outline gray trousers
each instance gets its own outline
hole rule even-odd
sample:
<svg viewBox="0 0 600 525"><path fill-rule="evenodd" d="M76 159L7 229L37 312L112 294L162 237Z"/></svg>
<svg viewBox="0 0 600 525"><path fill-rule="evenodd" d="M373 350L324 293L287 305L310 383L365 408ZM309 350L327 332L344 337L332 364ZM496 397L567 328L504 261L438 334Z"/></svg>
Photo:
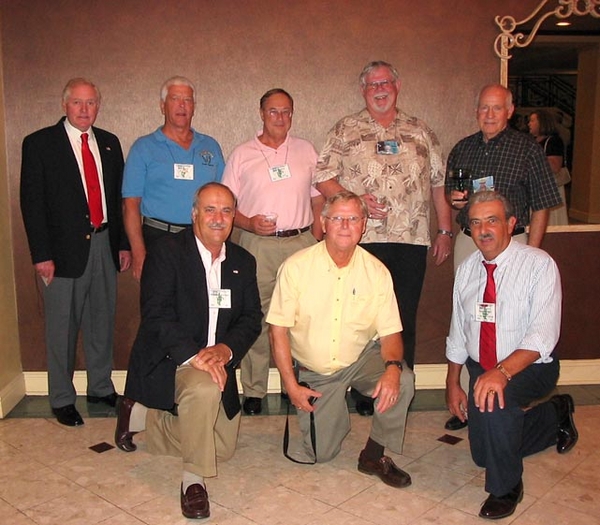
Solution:
<svg viewBox="0 0 600 525"><path fill-rule="evenodd" d="M116 271L109 244L109 231L92 234L88 263L82 276L76 279L55 277L49 286L44 288L45 324L49 397L51 407L59 408L76 402L76 392L72 382L75 364L78 333L81 327L87 375L87 395L105 396L114 392L114 386L111 379L116 299Z"/></svg>
<svg viewBox="0 0 600 525"><path fill-rule="evenodd" d="M334 458L340 451L342 442L350 430L350 420L346 400L346 393L349 387L353 387L363 394L370 396L384 371L384 364L381 357L379 342L369 342L355 363L329 376L322 375L308 370L300 369L299 380L307 382L313 389L323 394L315 403L314 419L315 423L317 462L325 462ZM408 409L414 395L414 373L405 365L400 377L400 395L397 403L381 414L375 409L369 438L398 454L402 452ZM292 451L290 455L300 460L310 461L315 459L310 440L310 414L302 411L298 413L299 423L303 438L302 450Z"/></svg>

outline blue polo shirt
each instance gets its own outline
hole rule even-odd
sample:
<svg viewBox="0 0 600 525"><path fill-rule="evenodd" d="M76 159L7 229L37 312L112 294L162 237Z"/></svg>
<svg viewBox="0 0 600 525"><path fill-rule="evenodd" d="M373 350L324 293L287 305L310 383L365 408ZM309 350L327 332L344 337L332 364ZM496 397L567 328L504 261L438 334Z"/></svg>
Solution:
<svg viewBox="0 0 600 525"><path fill-rule="evenodd" d="M141 197L141 215L175 224L190 224L194 193L203 184L214 181L220 182L224 168L224 160L220 146L212 137L193 131L193 140L190 148L186 150L165 136L160 127L154 133L138 138L131 148L125 165L122 192L123 198L132 197ZM178 165L193 165L193 179L176 177L174 167Z"/></svg>

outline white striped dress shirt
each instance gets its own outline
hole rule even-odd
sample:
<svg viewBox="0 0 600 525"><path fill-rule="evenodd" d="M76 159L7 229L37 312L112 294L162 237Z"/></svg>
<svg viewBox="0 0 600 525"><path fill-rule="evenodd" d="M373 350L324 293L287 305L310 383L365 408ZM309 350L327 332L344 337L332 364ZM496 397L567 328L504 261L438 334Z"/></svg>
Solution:
<svg viewBox="0 0 600 525"><path fill-rule="evenodd" d="M553 361L550 355L556 346L560 333L562 294L560 276L556 263L546 252L511 240L509 246L491 262L498 265L494 273L497 294L496 313L497 361L501 361L518 349L537 351L541 357L535 363L545 363ZM458 269L454 283L453 298L453 310L450 331L446 341L446 358L455 363L464 364L469 356L479 363L479 336L481 323L476 320L476 304L482 302L486 279L482 253L478 251L465 260Z"/></svg>

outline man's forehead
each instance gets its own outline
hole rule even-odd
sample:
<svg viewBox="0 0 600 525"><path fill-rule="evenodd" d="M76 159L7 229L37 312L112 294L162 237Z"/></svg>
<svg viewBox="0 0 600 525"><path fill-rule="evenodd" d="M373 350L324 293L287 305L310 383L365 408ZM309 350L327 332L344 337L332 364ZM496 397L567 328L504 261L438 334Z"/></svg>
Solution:
<svg viewBox="0 0 600 525"><path fill-rule="evenodd" d="M69 95L68 100L75 99L97 100L97 94L95 89L91 86L87 84L80 84L73 87L70 91Z"/></svg>
<svg viewBox="0 0 600 525"><path fill-rule="evenodd" d="M177 85L173 85L169 86L167 93L169 94L176 93L184 93L193 94L193 91L191 87L186 85L180 84L175 84Z"/></svg>
<svg viewBox="0 0 600 525"><path fill-rule="evenodd" d="M470 206L468 216L469 214L469 219L482 219L494 217L500 217L504 216L504 208L501 201L492 201L474 204Z"/></svg>
<svg viewBox="0 0 600 525"><path fill-rule="evenodd" d="M380 66L380 67L375 68L368 73L365 78L368 79L372 77L381 77L385 76L388 77L393 80L393 75L390 69L384 66Z"/></svg>
<svg viewBox="0 0 600 525"><path fill-rule="evenodd" d="M199 203L201 207L212 206L233 206L233 200L231 196L227 191L220 189L213 188L209 188L202 192L199 197Z"/></svg>
<svg viewBox="0 0 600 525"><path fill-rule="evenodd" d="M285 95L281 93L277 93L272 95L266 100L265 105L265 109L291 108L291 102L289 98Z"/></svg>

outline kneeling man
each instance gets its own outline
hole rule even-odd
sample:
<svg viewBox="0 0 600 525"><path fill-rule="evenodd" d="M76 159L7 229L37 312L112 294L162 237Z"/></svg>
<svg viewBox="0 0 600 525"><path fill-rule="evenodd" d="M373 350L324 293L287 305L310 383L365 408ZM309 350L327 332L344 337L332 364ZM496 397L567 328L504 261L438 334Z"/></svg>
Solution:
<svg viewBox="0 0 600 525"><path fill-rule="evenodd" d="M488 191L474 194L469 201L468 224L478 251L469 257L459 266L454 284L452 320L446 350L448 365L446 395L449 411L464 422L468 414L471 455L476 464L486 469L485 488L489 495L478 516L488 519L498 519L511 515L523 496L523 458L555 445L559 453L566 453L575 446L578 436L572 417L574 400L568 395L557 395L529 409L531 402L549 395L555 387L559 374L559 362L555 350L560 331L562 294L559 271L553 259L545 251L514 241L511 236L516 223L514 208L500 193ZM460 386L459 375L465 363L470 376L469 397Z"/></svg>
<svg viewBox="0 0 600 525"><path fill-rule="evenodd" d="M235 450L240 420L240 405L235 374L235 369L260 333L262 315L256 277L255 259L241 247L226 241L231 231L235 212L235 200L231 191L220 183L210 182L196 192L192 213L192 226L179 233L159 239L145 260L141 281L141 324L131 352L124 398L120 398L115 439L117 447L127 452L134 452L133 434L146 429L146 446L151 453L183 457L183 476L181 488L181 509L186 518L207 518L210 513L204 478L217 476L217 462L229 459Z"/></svg>
<svg viewBox="0 0 600 525"><path fill-rule="evenodd" d="M365 228L368 212L365 203L354 193L343 191L326 200L320 219L325 236L324 242L300 251L288 258L280 268L267 319L269 324L274 358L291 401L297 407L304 448L294 453L299 460L323 462L329 461L339 453L342 441L350 430L350 422L346 400L346 392L350 386L375 399L375 410L370 436L358 459L358 470L366 474L378 476L384 483L399 488L410 485L411 477L384 454L385 447L400 455L402 451L408 407L414 395L414 375L403 360L402 327L390 273L381 262L358 245ZM311 440L311 426L314 426L314 449ZM309 424L312 414L314 425ZM317 398L311 405L311 397Z"/></svg>

